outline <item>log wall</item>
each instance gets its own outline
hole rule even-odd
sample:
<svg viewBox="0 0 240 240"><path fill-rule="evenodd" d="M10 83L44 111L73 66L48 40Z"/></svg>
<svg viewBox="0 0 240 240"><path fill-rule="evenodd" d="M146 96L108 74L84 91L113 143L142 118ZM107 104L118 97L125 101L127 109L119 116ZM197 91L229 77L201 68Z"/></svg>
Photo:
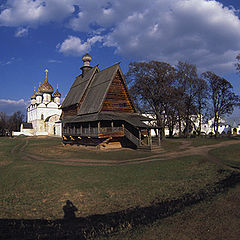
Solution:
<svg viewBox="0 0 240 240"><path fill-rule="evenodd" d="M130 113L134 112L134 109L131 102L130 98L128 94L127 89L121 76L119 72L120 71L118 71L109 89L103 104L101 111L121 112L130 112Z"/></svg>
<svg viewBox="0 0 240 240"><path fill-rule="evenodd" d="M77 106L75 105L76 106L71 106L62 110L62 119L64 119L66 117L73 116L77 115Z"/></svg>

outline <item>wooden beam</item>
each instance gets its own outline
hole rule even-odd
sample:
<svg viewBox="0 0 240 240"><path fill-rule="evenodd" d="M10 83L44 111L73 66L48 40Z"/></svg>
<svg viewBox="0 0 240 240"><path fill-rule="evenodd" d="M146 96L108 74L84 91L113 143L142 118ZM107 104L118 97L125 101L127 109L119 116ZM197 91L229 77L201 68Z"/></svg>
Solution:
<svg viewBox="0 0 240 240"><path fill-rule="evenodd" d="M100 132L100 126L101 128L100 122L99 120L98 125L98 136Z"/></svg>
<svg viewBox="0 0 240 240"><path fill-rule="evenodd" d="M161 144L160 133L160 129L158 127L158 146L162 145Z"/></svg>
<svg viewBox="0 0 240 240"><path fill-rule="evenodd" d="M141 129L139 129L139 146L141 146Z"/></svg>
<svg viewBox="0 0 240 240"><path fill-rule="evenodd" d="M149 130L147 128L147 145L150 146L150 139L149 134Z"/></svg>
<svg viewBox="0 0 240 240"><path fill-rule="evenodd" d="M149 131L149 143L151 150L152 148L152 142L151 129Z"/></svg>

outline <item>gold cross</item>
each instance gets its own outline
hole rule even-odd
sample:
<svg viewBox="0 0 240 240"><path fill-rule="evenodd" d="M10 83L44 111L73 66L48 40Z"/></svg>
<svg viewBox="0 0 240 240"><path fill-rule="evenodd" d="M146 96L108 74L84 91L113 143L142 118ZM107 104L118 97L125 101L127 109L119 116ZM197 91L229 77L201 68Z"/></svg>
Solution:
<svg viewBox="0 0 240 240"><path fill-rule="evenodd" d="M47 77L48 69L46 69L45 71L46 75L46 79Z"/></svg>

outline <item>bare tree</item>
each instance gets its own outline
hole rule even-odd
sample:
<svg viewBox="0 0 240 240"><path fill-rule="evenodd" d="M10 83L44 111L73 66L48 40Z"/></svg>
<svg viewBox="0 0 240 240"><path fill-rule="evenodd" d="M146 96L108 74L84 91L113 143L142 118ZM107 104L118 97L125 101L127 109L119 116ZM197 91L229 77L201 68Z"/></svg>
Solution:
<svg viewBox="0 0 240 240"><path fill-rule="evenodd" d="M161 137L164 137L164 133L166 118L166 113L165 115L166 107L166 102L174 84L175 80L175 70L172 66L164 62L152 61L147 63L145 62L136 62L130 63L129 68L127 75L127 80L129 84L131 92L137 102L139 109L142 110L144 109L144 112L149 111L155 114L157 119L157 125L160 127L161 131L160 130Z"/></svg>
<svg viewBox="0 0 240 240"><path fill-rule="evenodd" d="M197 115L196 102L197 91L199 83L199 79L196 66L191 64L179 61L177 67L177 72L178 90L180 95L179 102L178 107L179 105L179 111L178 109L179 116L178 118L179 122L179 126L180 136L181 134L181 127L182 119L185 123L184 136L187 137L191 131L192 129L192 123L191 119L192 115Z"/></svg>
<svg viewBox="0 0 240 240"><path fill-rule="evenodd" d="M201 130L202 122L203 119L207 113L208 109L207 105L208 97L208 87L207 83L204 79L200 78L199 77L196 89L196 102L195 102L197 110L199 120L198 125L198 127L196 128L196 132L198 133L199 136L201 134Z"/></svg>
<svg viewBox="0 0 240 240"><path fill-rule="evenodd" d="M4 112L0 112L0 136L4 136L6 135L7 125L7 116Z"/></svg>
<svg viewBox="0 0 240 240"><path fill-rule="evenodd" d="M212 108L211 106L211 111L214 118L214 130L216 138L218 135L219 122L221 118L228 114L231 114L233 111L235 106L239 106L240 102L240 100L239 96L235 94L232 90L233 88L230 82L212 72L209 71L202 74L203 78L206 79L209 85L210 97Z"/></svg>
<svg viewBox="0 0 240 240"><path fill-rule="evenodd" d="M240 53L236 58L237 61L239 61L235 64L236 68L237 71L240 72Z"/></svg>
<svg viewBox="0 0 240 240"><path fill-rule="evenodd" d="M179 102L181 99L181 94L176 87L172 87L171 91L169 91L166 101L165 107L166 125L168 127L169 133L169 137L172 137L174 132L174 130L178 122L179 112Z"/></svg>
<svg viewBox="0 0 240 240"><path fill-rule="evenodd" d="M20 130L20 126L23 121L24 117L24 115L19 111L15 112L12 116L11 115L8 121L8 128L11 134L12 131L18 131Z"/></svg>

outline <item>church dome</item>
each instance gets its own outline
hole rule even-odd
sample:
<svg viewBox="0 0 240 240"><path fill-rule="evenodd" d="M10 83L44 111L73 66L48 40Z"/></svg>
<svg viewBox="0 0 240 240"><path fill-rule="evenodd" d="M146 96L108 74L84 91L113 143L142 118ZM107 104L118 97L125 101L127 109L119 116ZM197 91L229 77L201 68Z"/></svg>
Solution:
<svg viewBox="0 0 240 240"><path fill-rule="evenodd" d="M35 94L37 96L42 96L43 94L41 90L40 89L40 85L39 87Z"/></svg>
<svg viewBox="0 0 240 240"><path fill-rule="evenodd" d="M31 99L36 99L36 94L35 91L31 97Z"/></svg>
<svg viewBox="0 0 240 240"><path fill-rule="evenodd" d="M47 74L48 70L47 69L45 70L46 74L45 79L43 83L39 86L41 92L43 93L47 93L52 94L54 92L53 88L49 83L47 79Z"/></svg>
<svg viewBox="0 0 240 240"><path fill-rule="evenodd" d="M60 99L61 95L58 90L58 87L56 91L53 95L53 97L59 97Z"/></svg>

